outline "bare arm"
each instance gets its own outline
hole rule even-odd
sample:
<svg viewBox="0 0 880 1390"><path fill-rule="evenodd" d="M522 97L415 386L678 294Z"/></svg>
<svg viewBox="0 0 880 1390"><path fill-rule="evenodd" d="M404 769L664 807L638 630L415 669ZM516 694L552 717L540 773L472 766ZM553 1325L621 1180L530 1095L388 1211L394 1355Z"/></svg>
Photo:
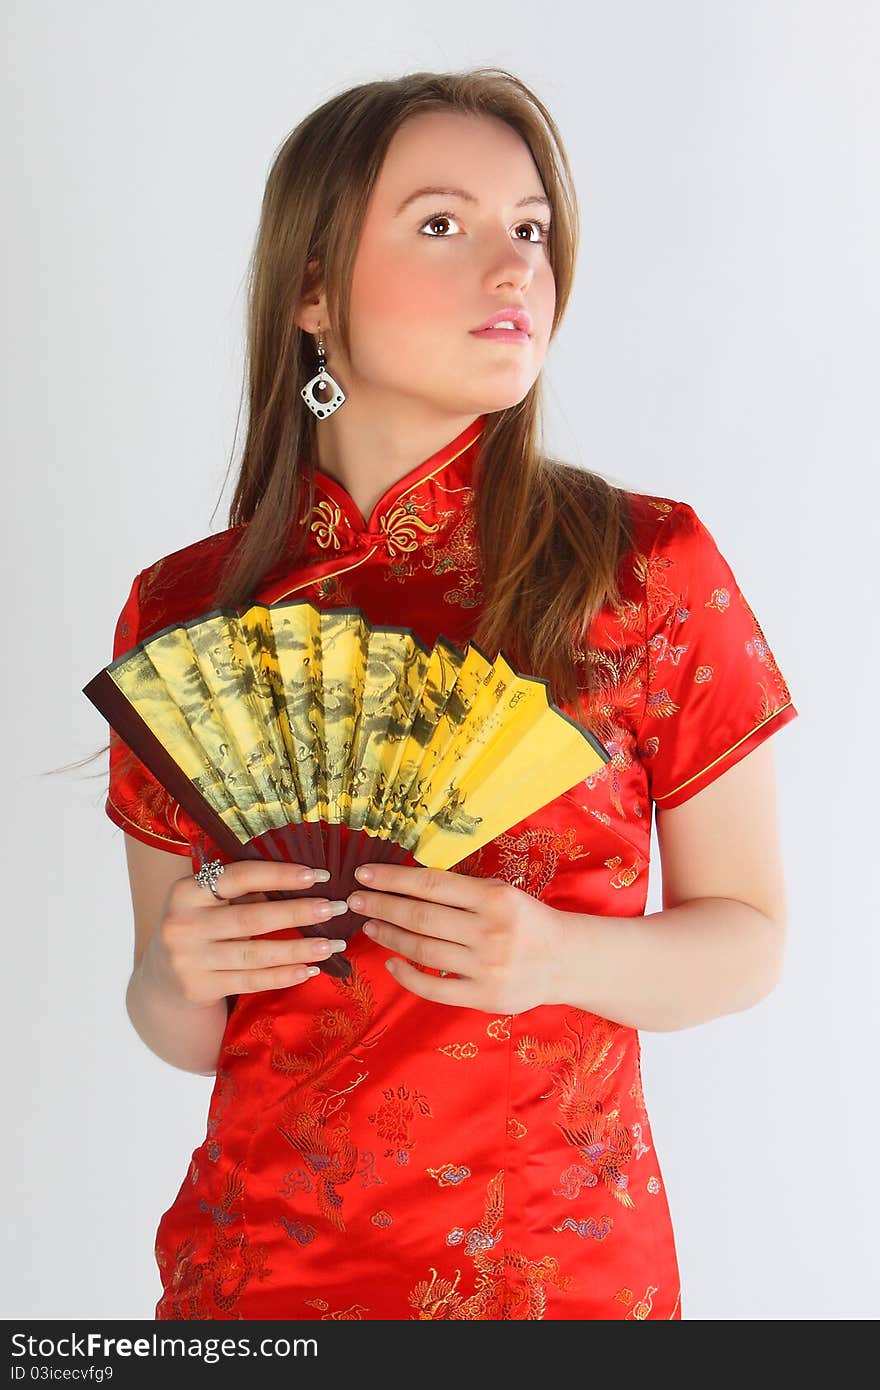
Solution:
<svg viewBox="0 0 880 1390"><path fill-rule="evenodd" d="M170 996L142 962L132 973L126 993L127 1012L135 1030L150 1050L163 1060L180 1069L202 1075L215 1075L222 1041L228 1017L228 1011L225 999L206 1005L194 1005Z"/></svg>
<svg viewBox="0 0 880 1390"><path fill-rule="evenodd" d="M656 812L662 865L663 911L626 919L563 912L559 918L560 949L553 998L634 1028L657 1031L682 1029L755 1005L773 989L781 976L787 927L787 908L777 822L776 790L771 744L769 739L680 807Z"/></svg>
<svg viewBox="0 0 880 1390"><path fill-rule="evenodd" d="M226 1000L221 999L205 1004L191 1004L157 978L149 947L156 939L155 929L162 918L169 892L176 881L192 873L189 860L183 856L159 850L126 833L125 842L135 924L134 967L126 991L126 1008L133 1026L147 1047L163 1060L180 1069L203 1075L214 1075L228 1016Z"/></svg>
<svg viewBox="0 0 880 1390"><path fill-rule="evenodd" d="M126 1008L137 1033L153 1053L177 1068L203 1075L215 1074L228 1017L227 996L302 984L318 972L313 963L346 946L330 936L259 940L259 934L333 919L328 900L309 896L285 901L266 901L266 891L302 888L315 882L314 870L301 865L255 860L229 864L216 888L226 900L221 902L195 881L186 858L149 846L126 833L125 839L135 923L134 967L126 992Z"/></svg>

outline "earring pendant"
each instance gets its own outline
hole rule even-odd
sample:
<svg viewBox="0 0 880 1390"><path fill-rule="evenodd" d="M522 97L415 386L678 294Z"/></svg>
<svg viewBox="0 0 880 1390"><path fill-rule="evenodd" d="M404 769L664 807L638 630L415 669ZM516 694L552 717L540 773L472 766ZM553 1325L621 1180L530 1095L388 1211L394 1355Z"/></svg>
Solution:
<svg viewBox="0 0 880 1390"><path fill-rule="evenodd" d="M318 360L316 373L301 390L300 394L308 407L317 418L326 418L341 406L346 401L346 396L337 382L325 369L325 360L323 336L319 331L317 352Z"/></svg>

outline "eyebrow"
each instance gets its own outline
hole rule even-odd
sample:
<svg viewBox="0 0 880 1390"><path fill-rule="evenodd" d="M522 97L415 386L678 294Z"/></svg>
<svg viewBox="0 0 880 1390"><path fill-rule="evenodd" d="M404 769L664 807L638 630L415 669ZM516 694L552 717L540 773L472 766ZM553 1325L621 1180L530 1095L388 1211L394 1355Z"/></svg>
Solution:
<svg viewBox="0 0 880 1390"><path fill-rule="evenodd" d="M395 215L399 216L408 205L421 197L428 196L456 197L468 202L477 203L478 199L472 194L463 189L433 186L425 186L414 191L400 204ZM519 200L514 206L521 207L532 205L542 205L550 209L551 205L549 199L542 195L527 195Z"/></svg>

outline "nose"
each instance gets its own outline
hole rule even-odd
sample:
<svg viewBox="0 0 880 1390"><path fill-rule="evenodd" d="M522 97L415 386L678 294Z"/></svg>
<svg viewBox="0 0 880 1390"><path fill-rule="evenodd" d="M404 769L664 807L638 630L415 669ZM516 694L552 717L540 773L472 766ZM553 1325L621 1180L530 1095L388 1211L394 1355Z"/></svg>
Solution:
<svg viewBox="0 0 880 1390"><path fill-rule="evenodd" d="M487 279L492 287L507 285L517 289L529 285L534 274L534 252L531 248L533 244L540 252L541 248L538 243L527 243L530 248L528 252L519 251L508 233L505 246L502 242L500 250L492 260L490 268L487 272Z"/></svg>

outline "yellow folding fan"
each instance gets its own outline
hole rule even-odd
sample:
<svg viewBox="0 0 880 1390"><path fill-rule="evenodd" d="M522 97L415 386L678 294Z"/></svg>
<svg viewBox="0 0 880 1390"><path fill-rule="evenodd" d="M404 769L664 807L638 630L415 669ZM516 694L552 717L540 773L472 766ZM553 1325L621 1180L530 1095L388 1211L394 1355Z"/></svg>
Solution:
<svg viewBox="0 0 880 1390"><path fill-rule="evenodd" d="M228 859L264 858L329 868L332 877L320 894L343 900L355 889L354 868L373 859L448 869L603 766L612 756L597 739L552 704L545 679L517 674L501 652L493 663L471 642L463 653L441 635L431 651L406 627L373 627L358 608L322 611L306 600L283 601L231 611L225 608L164 629L107 665L82 690L114 730ZM365 919L351 912L333 920L333 933L348 940ZM335 956L321 967L343 978L352 973L348 961ZM316 889L269 892L268 898L297 898ZM303 935L325 935L323 923L300 928Z"/></svg>

